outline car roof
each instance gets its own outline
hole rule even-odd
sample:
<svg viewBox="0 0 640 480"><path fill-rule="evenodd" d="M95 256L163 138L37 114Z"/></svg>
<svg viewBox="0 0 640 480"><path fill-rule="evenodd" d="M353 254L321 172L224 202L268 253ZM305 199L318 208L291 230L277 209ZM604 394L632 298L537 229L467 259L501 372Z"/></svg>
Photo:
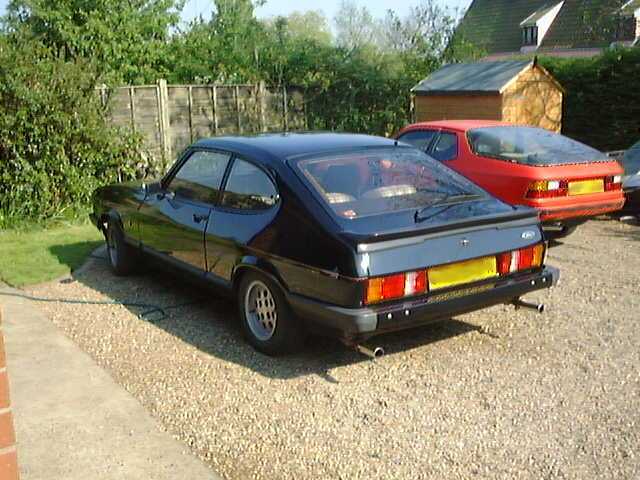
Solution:
<svg viewBox="0 0 640 480"><path fill-rule="evenodd" d="M516 126L516 125L506 122L487 120L442 120L438 121L433 121L417 123L408 126L406 130L410 130L424 128L441 128L462 131L467 131L476 128L500 126Z"/></svg>
<svg viewBox="0 0 640 480"><path fill-rule="evenodd" d="M367 135L340 133L271 133L248 136L228 136L203 139L195 143L193 147L227 149L241 154L252 155L268 155L273 158L285 159L301 155L310 155L344 149L392 146L396 144L396 140Z"/></svg>

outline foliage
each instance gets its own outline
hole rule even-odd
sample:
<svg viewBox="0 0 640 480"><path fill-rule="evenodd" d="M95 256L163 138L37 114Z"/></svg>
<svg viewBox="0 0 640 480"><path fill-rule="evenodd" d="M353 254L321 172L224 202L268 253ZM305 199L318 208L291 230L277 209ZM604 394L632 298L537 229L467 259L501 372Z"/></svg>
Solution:
<svg viewBox="0 0 640 480"><path fill-rule="evenodd" d="M135 175L140 139L134 135L109 128L104 119L99 99L94 90L96 75L92 65L84 60L69 62L61 59L40 44L22 42L18 45L4 39L0 43L0 227L29 219L51 218L62 214L71 207L79 208L87 204L94 189L101 184L120 178L130 178Z"/></svg>
<svg viewBox="0 0 640 480"><path fill-rule="evenodd" d="M581 15L577 29L578 38L582 38L592 44L599 44L604 47L608 46L614 38L620 39L625 38L625 34L634 29L635 23L630 15L623 15L621 9L629 0L580 0L579 5Z"/></svg>
<svg viewBox="0 0 640 480"><path fill-rule="evenodd" d="M172 83L235 83L263 81L275 85L294 85L304 88L310 128L345 130L389 135L410 120L410 88L453 55L444 51L456 21L447 9L438 8L434 0L424 0L404 19L390 12L385 21L374 20L366 8L356 8L358 14L338 30L339 38L334 40L325 18L317 12L297 13L264 21L256 19L255 10L261 0L214 0L215 12L210 19L198 18L186 26L177 24L184 0L115 0L110 2L87 0L12 0L3 21L5 31L0 43L0 227L24 219L50 218L86 205L95 187L110 181L135 177L144 159L138 136L109 129L94 87L100 84L152 83L163 77ZM342 8L355 8L346 2Z"/></svg>
<svg viewBox="0 0 640 480"><path fill-rule="evenodd" d="M52 225L46 228L38 227L23 228L0 232L0 280L15 287L21 287L53 280L69 273L81 265L89 254L101 244L101 235L93 225L86 222L79 224L60 224Z"/></svg>
<svg viewBox="0 0 640 480"><path fill-rule="evenodd" d="M9 32L18 39L36 39L67 61L90 58L107 83L135 83L153 82L167 73L169 67L166 63L170 29L177 25L184 0L112 0L106 1L78 0L10 0L4 22Z"/></svg>
<svg viewBox="0 0 640 480"><path fill-rule="evenodd" d="M611 150L626 149L640 139L640 117L637 112L640 101L640 89L636 87L640 74L640 48L617 48L606 51L603 55L591 58L562 59L551 57L541 57L539 63L549 70L566 90L564 105L563 133L602 150Z"/></svg>

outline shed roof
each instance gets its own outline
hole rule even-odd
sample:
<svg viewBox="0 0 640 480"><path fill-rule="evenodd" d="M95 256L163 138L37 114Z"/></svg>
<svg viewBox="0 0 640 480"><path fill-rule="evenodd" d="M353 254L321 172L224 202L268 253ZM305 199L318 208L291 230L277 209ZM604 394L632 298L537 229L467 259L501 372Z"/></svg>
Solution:
<svg viewBox="0 0 640 480"><path fill-rule="evenodd" d="M529 66L533 65L534 61L501 61L499 62L484 62L464 64L450 64L443 67L415 86L411 91L418 95L432 95L456 93L461 94L473 94L500 93L507 84Z"/></svg>

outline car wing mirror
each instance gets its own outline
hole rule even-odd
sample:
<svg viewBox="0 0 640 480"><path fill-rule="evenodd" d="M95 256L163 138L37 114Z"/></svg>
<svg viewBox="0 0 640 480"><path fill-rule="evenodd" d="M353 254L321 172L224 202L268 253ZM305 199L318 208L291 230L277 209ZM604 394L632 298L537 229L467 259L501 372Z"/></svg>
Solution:
<svg viewBox="0 0 640 480"><path fill-rule="evenodd" d="M160 192L162 189L160 182L152 182L147 184L143 183L142 187L144 191L147 195L152 195Z"/></svg>

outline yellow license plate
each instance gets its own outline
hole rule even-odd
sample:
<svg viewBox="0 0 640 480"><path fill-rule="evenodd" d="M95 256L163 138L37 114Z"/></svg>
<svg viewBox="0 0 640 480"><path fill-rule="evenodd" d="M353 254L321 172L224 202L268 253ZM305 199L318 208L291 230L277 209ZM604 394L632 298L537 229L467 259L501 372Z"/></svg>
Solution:
<svg viewBox="0 0 640 480"><path fill-rule="evenodd" d="M495 257L483 257L462 262L446 265L429 268L428 273L430 291L443 288L455 286L495 277L498 275L496 261Z"/></svg>
<svg viewBox="0 0 640 480"><path fill-rule="evenodd" d="M569 195L581 195L586 194L599 193L604 192L604 179L599 179L595 180L575 181L569 183Z"/></svg>

